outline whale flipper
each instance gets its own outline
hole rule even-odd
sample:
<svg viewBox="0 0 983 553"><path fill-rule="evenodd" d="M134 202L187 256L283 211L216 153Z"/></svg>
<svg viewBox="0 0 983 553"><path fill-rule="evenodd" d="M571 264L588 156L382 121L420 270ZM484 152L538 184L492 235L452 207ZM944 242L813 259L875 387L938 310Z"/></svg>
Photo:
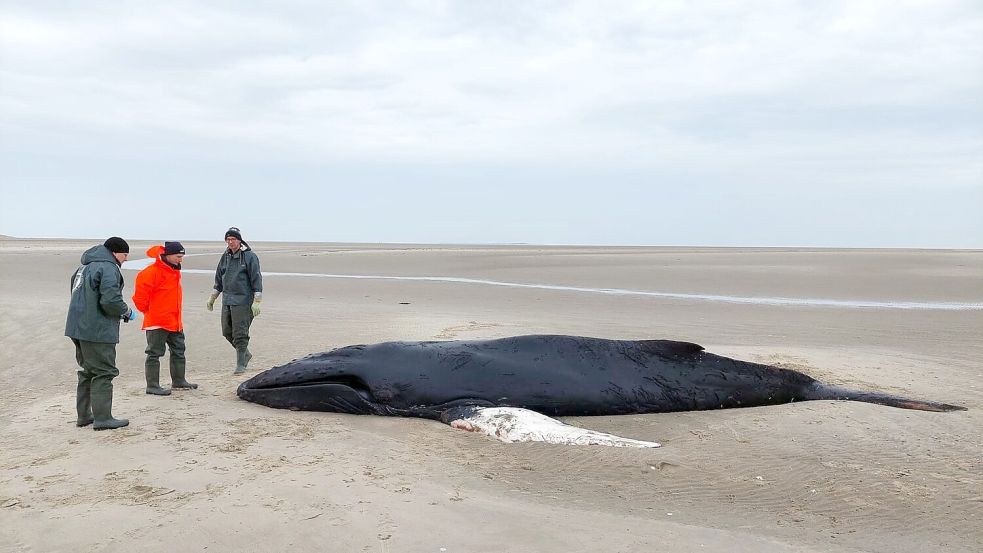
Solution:
<svg viewBox="0 0 983 553"><path fill-rule="evenodd" d="M513 407L478 407L471 406L455 408L442 414L441 419L452 427L472 432L480 432L506 443L531 442L541 442L566 445L602 445L616 447L656 448L662 445L658 443L632 439L572 426L532 410Z"/></svg>

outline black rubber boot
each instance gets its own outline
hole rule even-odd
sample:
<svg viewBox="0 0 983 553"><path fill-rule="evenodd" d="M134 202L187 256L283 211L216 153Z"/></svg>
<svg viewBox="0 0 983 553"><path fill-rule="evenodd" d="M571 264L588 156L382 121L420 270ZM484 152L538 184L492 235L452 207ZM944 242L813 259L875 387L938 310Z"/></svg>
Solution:
<svg viewBox="0 0 983 553"><path fill-rule="evenodd" d="M236 349L237 357L237 365L233 373L236 375L242 374L246 372L246 366L248 361L251 356L247 350L243 348L243 349Z"/></svg>
<svg viewBox="0 0 983 553"><path fill-rule="evenodd" d="M172 357L170 360L170 373L173 389L198 389L198 384L188 382L185 378L186 368L186 360L183 358L178 358Z"/></svg>
<svg viewBox="0 0 983 553"><path fill-rule="evenodd" d="M83 372L78 371L77 398L77 427L83 427L93 423L93 417L90 399L90 382Z"/></svg>
<svg viewBox="0 0 983 553"><path fill-rule="evenodd" d="M113 386L111 382L105 381L93 381L91 388L91 404L94 420L93 426L94 430L115 429L127 426L129 423L128 419L117 419L112 416L111 412L113 397Z"/></svg>
<svg viewBox="0 0 983 553"><path fill-rule="evenodd" d="M160 367L158 359L150 359L148 358L145 365L145 374L147 385L145 394L163 396L167 396L172 393L169 389L162 388L159 384L159 377Z"/></svg>

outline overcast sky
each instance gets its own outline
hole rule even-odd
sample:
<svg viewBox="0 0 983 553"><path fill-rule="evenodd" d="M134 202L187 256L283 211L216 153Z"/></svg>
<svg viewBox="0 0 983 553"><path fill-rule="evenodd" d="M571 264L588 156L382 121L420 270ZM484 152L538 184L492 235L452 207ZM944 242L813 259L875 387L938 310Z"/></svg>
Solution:
<svg viewBox="0 0 983 553"><path fill-rule="evenodd" d="M3 2L0 22L0 235L219 241L228 225L239 226L247 240L391 242L983 248L983 4L977 0L778 2L605 1L227 2Z"/></svg>

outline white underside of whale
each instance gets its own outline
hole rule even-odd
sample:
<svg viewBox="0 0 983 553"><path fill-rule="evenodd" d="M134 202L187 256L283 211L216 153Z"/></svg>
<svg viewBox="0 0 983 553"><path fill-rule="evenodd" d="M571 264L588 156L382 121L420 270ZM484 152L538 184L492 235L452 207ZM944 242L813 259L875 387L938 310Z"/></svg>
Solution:
<svg viewBox="0 0 983 553"><path fill-rule="evenodd" d="M477 408L473 416L451 421L450 426L467 431L484 433L506 443L529 442L540 442L569 445L601 445L615 447L660 448L660 443L636 440L568 425L537 412L522 408L500 407Z"/></svg>

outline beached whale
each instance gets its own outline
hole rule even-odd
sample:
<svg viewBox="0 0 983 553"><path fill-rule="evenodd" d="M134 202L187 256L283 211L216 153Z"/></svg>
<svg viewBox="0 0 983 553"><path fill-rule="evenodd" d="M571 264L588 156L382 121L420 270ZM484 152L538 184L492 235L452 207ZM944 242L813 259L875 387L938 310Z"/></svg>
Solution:
<svg viewBox="0 0 983 553"><path fill-rule="evenodd" d="M567 427L549 416L617 415L760 406L810 400L852 400L927 411L965 410L959 406L830 386L794 370L727 358L707 352L698 344L665 340L616 340L560 335L531 335L490 340L399 342L349 346L308 356L265 371L242 383L236 392L240 398L275 408L394 416L425 417L470 430L483 431L506 441L530 440L653 447L658 445ZM530 417L535 421L531 429L526 424Z"/></svg>

